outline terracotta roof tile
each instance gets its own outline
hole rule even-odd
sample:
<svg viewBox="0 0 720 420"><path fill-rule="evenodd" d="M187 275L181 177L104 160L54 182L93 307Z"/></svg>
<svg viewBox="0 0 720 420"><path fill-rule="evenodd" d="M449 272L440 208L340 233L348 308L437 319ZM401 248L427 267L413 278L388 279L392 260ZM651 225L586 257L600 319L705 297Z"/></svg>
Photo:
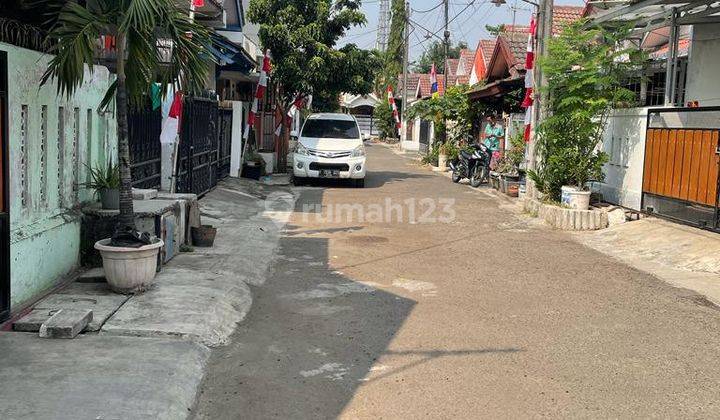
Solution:
<svg viewBox="0 0 720 420"><path fill-rule="evenodd" d="M407 77L408 83L408 94L413 95L417 88L418 81L421 75L420 73L408 73ZM402 73L398 75L398 85L397 90L398 91L394 92L396 97L402 97L403 81L403 77Z"/></svg>
<svg viewBox="0 0 720 420"><path fill-rule="evenodd" d="M446 67L448 68L448 73L450 76L454 76L456 74L459 63L459 59L447 59Z"/></svg>
<svg viewBox="0 0 720 420"><path fill-rule="evenodd" d="M479 45L483 52L483 58L486 66L488 64L491 57L493 53L496 43L496 38L491 40L480 40Z"/></svg>
<svg viewBox="0 0 720 420"><path fill-rule="evenodd" d="M430 74L420 74L419 80L420 86L420 97L423 98L430 97L431 93ZM438 88L438 92L443 95L444 92L444 79L443 74L437 74ZM456 84L457 77L453 76L448 76L448 83L451 87Z"/></svg>
<svg viewBox="0 0 720 420"><path fill-rule="evenodd" d="M511 56L511 66L520 69L524 69L527 47L528 37L527 33L517 32L512 32L508 33L504 33L499 36L507 46Z"/></svg>
<svg viewBox="0 0 720 420"><path fill-rule="evenodd" d="M585 6L562 6L556 5L553 9L553 33L556 34L562 31L563 27L568 24L581 18L585 10Z"/></svg>
<svg viewBox="0 0 720 420"><path fill-rule="evenodd" d="M477 51L466 49L462 49L460 52L460 56L459 60L462 65L462 70L464 70L463 75L467 75L469 76L472 70L472 67L476 52Z"/></svg>
<svg viewBox="0 0 720 420"><path fill-rule="evenodd" d="M657 60L666 60L669 50L669 44L665 44L650 54L650 58ZM690 43L690 39L688 37L679 39L678 46L678 56L681 57L687 56L689 52Z"/></svg>

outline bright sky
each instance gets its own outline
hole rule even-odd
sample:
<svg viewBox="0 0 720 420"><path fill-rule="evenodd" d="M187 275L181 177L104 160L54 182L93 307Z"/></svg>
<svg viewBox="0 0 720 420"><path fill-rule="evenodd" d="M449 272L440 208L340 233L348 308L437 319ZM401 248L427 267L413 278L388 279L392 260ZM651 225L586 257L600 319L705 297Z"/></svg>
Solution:
<svg viewBox="0 0 720 420"><path fill-rule="evenodd" d="M533 6L518 0L506 0L508 3L498 8L487 0L456 0L450 0L449 11L451 41L454 45L459 41L466 41L471 49L475 48L479 39L490 37L485 29L485 24L496 25L501 23L512 24L513 20L513 7L516 8L515 18L516 24L528 24L531 10ZM432 36L426 40L427 33L435 34L442 39L443 31L443 16L444 8L440 6L431 11L425 12L440 4L442 0L410 0L411 14L411 22L416 22L411 29L410 40L410 62L419 58L423 51L436 37ZM373 48L376 42L379 7L379 0L364 0L361 5L368 21L367 26L352 28L339 44L354 43L363 48ZM584 5L584 0L564 0L557 3L564 5Z"/></svg>

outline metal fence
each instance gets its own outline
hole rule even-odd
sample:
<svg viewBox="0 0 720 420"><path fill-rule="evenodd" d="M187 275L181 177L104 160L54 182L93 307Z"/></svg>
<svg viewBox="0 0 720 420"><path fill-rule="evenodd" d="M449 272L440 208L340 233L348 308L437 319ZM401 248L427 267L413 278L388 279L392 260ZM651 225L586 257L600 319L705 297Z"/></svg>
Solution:
<svg viewBox="0 0 720 420"><path fill-rule="evenodd" d="M133 187L140 188L159 188L161 183L161 146L159 142L162 120L161 109L154 110L149 105L142 109L132 111L128 116L128 139L130 151L132 182Z"/></svg>
<svg viewBox="0 0 720 420"><path fill-rule="evenodd" d="M176 191L196 194L202 196L216 186L218 179L218 146L219 142L218 129L219 112L217 100L198 97L186 97L183 109L182 127L176 171L177 175Z"/></svg>
<svg viewBox="0 0 720 420"><path fill-rule="evenodd" d="M361 133L366 134L372 136L377 136L378 132L377 125L372 115L366 115L356 114L352 116L354 116L358 124Z"/></svg>

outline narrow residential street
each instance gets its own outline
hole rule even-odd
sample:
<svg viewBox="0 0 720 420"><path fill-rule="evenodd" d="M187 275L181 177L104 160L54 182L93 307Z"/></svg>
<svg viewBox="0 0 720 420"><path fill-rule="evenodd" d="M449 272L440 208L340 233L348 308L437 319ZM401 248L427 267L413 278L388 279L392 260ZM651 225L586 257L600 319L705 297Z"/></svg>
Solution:
<svg viewBox="0 0 720 420"><path fill-rule="evenodd" d="M580 244L570 234L554 231L517 212L514 205L484 190L456 184L381 145L369 145L366 189L356 189L336 183L321 183L295 189L300 194L280 240L280 256L271 266L266 284L252 287L254 305L227 345L213 351L194 416L199 419L330 418L394 418L641 417L718 417L720 388L720 312L690 291L676 288Z"/></svg>

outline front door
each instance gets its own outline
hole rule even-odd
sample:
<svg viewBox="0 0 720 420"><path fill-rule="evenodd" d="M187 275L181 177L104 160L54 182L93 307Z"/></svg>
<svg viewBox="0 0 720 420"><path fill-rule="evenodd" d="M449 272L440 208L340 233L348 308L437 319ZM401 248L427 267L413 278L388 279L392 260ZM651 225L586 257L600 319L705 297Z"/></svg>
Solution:
<svg viewBox="0 0 720 420"><path fill-rule="evenodd" d="M9 316L10 310L10 289L9 242L10 221L9 216L8 185L8 167L7 163L8 149L8 135L9 131L8 122L8 114L7 105L8 101L7 86L7 53L0 51L0 321L5 320Z"/></svg>

